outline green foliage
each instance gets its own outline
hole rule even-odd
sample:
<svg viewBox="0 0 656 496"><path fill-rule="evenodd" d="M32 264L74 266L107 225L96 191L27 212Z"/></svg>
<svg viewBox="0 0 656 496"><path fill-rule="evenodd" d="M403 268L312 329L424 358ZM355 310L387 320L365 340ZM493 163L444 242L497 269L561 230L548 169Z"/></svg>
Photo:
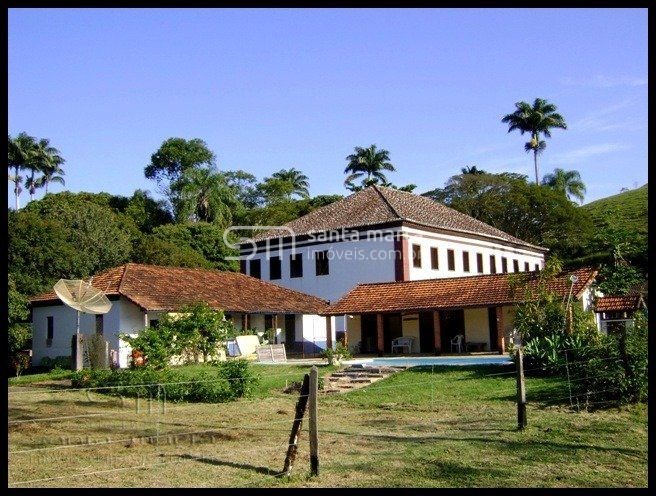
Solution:
<svg viewBox="0 0 656 496"><path fill-rule="evenodd" d="M193 221L201 221L213 223L223 227L229 226L232 221L232 211L237 208L238 201L233 189L229 186L224 175L212 168L191 168L182 173L178 180L172 184L171 189L176 195L173 204L176 218L178 222Z"/></svg>
<svg viewBox="0 0 656 496"><path fill-rule="evenodd" d="M172 182L176 181L182 173L190 169L213 164L215 159L214 153L209 150L206 143L200 139L194 139L186 140L182 138L169 138L163 142L159 149L151 155L151 162L145 167L144 172L146 178L155 180L159 183L165 180Z"/></svg>
<svg viewBox="0 0 656 496"><path fill-rule="evenodd" d="M215 225L203 222L193 222L182 224L169 224L157 227L153 231L154 237L167 242L175 244L180 247L187 247L199 253L216 269L238 271L238 264L236 260L226 260L226 256L233 256L237 254L236 250L228 247L223 240L223 229Z"/></svg>
<svg viewBox="0 0 656 496"><path fill-rule="evenodd" d="M395 167L390 161L389 151L384 149L379 149L373 144L367 148L359 147L355 147L354 152L346 157L348 164L344 171L347 176L344 182L345 187L352 191L357 191L365 187L375 184L384 184L389 182L383 171L396 171ZM359 185L353 181L360 181Z"/></svg>
<svg viewBox="0 0 656 496"><path fill-rule="evenodd" d="M595 225L595 235L588 237L589 242L583 255L594 256L596 260L609 264L614 262L618 256L631 263L643 272L647 271L648 221L648 190L646 184L639 188L595 201L580 207L590 215Z"/></svg>
<svg viewBox="0 0 656 496"><path fill-rule="evenodd" d="M228 401L234 398L233 392L229 389L228 382L217 373L200 373L191 378L175 369L159 370L147 368L140 369L98 370L85 369L74 373L71 378L73 387L78 388L99 388L97 392L116 396L149 398L158 399L174 402L197 402L218 403Z"/></svg>
<svg viewBox="0 0 656 496"><path fill-rule="evenodd" d="M146 363L148 367L159 369L167 367L174 356L181 356L185 357L202 355L205 361L224 347L227 340L235 336L236 332L231 322L224 319L224 312L212 310L207 303L199 302L182 307L177 315L166 314L161 318L157 327L148 327L139 332L136 337L121 333L121 338L129 344L133 349L142 352L146 359Z"/></svg>
<svg viewBox="0 0 656 496"><path fill-rule="evenodd" d="M251 396L259 381L258 377L254 373L251 365L248 360L242 359L235 359L222 362L216 362L219 371L219 375L227 381L230 398L234 399Z"/></svg>
<svg viewBox="0 0 656 496"><path fill-rule="evenodd" d="M638 269L626 263L620 263L612 265L604 265L599 272L599 278L601 281L597 287L606 295L625 295L640 285L645 282L645 278Z"/></svg>
<svg viewBox="0 0 656 496"><path fill-rule="evenodd" d="M77 251L74 246L69 240L67 231L57 219L45 218L31 211L22 210L8 213L8 267L18 290L21 294L32 296L51 288L52 284L62 277L73 277L84 272L86 264L81 253Z"/></svg>
<svg viewBox="0 0 656 496"><path fill-rule="evenodd" d="M70 356L58 356L54 358L46 357L41 358L40 366L48 370L60 369L65 370L70 370L72 366L72 361Z"/></svg>
<svg viewBox="0 0 656 496"><path fill-rule="evenodd" d="M177 244L152 235L148 235L140 239L135 245L133 252L132 261L139 263L158 265L165 266L208 268L213 268L213 264L206 259L203 255L189 246Z"/></svg>
<svg viewBox="0 0 656 496"><path fill-rule="evenodd" d="M562 194L547 187L528 183L526 176L506 173L498 174L461 174L453 176L448 180L445 187L424 193L424 195L495 227L522 240L549 248L551 252L564 257L572 257L580 254L593 232L592 220L587 212L577 207Z"/></svg>
<svg viewBox="0 0 656 496"><path fill-rule="evenodd" d="M582 181L579 172L575 170L566 171L560 168L556 168L553 173L547 174L543 177L542 184L555 190L566 196L570 199L573 197L582 202L586 191L586 187Z"/></svg>
<svg viewBox="0 0 656 496"><path fill-rule="evenodd" d="M329 347L322 351L320 355L322 358L326 358L330 364L331 364L352 358L352 356L348 348L341 342L337 342L333 348Z"/></svg>
<svg viewBox="0 0 656 496"><path fill-rule="evenodd" d="M87 277L108 268L124 263L129 260L132 248L132 238L139 233L133 225L129 226L116 214L110 209L103 207L92 201L88 201L84 196L65 192L60 194L49 195L42 199L31 203L23 210L27 212L34 212L43 219L56 219L64 233L65 239L78 254L77 260L79 265L74 267L75 273L69 275L76 277Z"/></svg>

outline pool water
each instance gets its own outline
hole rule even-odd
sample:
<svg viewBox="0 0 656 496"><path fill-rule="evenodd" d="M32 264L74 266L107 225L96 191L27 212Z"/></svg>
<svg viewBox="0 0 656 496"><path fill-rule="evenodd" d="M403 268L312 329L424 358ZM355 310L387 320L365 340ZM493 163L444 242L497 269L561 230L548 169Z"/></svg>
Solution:
<svg viewBox="0 0 656 496"><path fill-rule="evenodd" d="M505 365L513 363L507 355L491 355L487 356L471 356L455 357L451 356L447 357L395 357L373 358L355 359L342 362L348 365L381 366L403 366L407 367L420 366L455 366L478 365Z"/></svg>

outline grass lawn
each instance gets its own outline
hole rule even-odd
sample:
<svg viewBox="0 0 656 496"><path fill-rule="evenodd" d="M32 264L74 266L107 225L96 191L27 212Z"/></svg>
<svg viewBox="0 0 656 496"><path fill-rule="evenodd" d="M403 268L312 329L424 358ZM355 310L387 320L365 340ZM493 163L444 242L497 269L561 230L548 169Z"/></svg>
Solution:
<svg viewBox="0 0 656 496"><path fill-rule="evenodd" d="M548 406L545 400L567 396L567 386L561 379L527 378L528 426L523 432L516 431L515 380L513 374L501 375L510 369L492 366L421 368L401 372L365 388L344 394L319 395L320 476L310 478L307 420L300 438L298 454L291 479L274 477L282 469L297 395L282 393L286 381L299 380L310 367L293 365L254 365L263 379L254 398L221 404L159 404L82 392L50 389L13 381L9 396L9 481L11 486L228 487L344 487L348 486L483 487L525 486L538 487L645 487L647 483L647 406L643 404L590 412L575 412L567 406ZM205 365L185 367L192 374ZM327 366L320 368L323 375L330 371Z"/></svg>

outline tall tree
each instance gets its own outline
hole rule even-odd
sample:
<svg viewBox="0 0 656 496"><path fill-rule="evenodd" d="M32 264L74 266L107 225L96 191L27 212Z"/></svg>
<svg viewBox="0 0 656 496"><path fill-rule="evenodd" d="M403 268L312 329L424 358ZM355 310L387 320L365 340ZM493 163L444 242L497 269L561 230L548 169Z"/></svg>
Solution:
<svg viewBox="0 0 656 496"><path fill-rule="evenodd" d="M38 173L44 175L49 171L56 171L64 161L58 149L50 145L50 139L43 138L36 142L29 152L25 168L30 171L30 176L26 179L25 184L29 191L31 201L34 200L34 196L37 188L43 186L48 183L43 180L43 176L37 176Z"/></svg>
<svg viewBox="0 0 656 496"><path fill-rule="evenodd" d="M474 175L479 174L483 174L487 173L483 170L479 169L475 165L473 166L468 166L461 168L461 173L464 174L472 174Z"/></svg>
<svg viewBox="0 0 656 496"><path fill-rule="evenodd" d="M361 189L353 182L362 178L362 186L366 187L374 184L389 183L383 171L395 171L396 169L390 161L389 152L384 149L377 149L377 145L373 144L369 148L355 147L354 152L346 157L348 164L344 171L348 175L344 182L346 188L352 190Z"/></svg>
<svg viewBox="0 0 656 496"><path fill-rule="evenodd" d="M577 199L581 202L583 201L586 190L585 184L583 182L578 171L574 170L567 171L557 167L552 174L547 174L543 177L542 184L543 185L560 192L570 199L573 197Z"/></svg>
<svg viewBox="0 0 656 496"><path fill-rule="evenodd" d="M229 187L224 176L212 168L190 168L185 171L173 186L178 201L175 206L177 220L181 222L192 220L217 223L227 227L231 221L231 209L237 202L233 189Z"/></svg>
<svg viewBox="0 0 656 496"><path fill-rule="evenodd" d="M20 209L19 198L22 191L21 185L23 178L19 172L27 169L28 160L36 144L36 139L24 132L13 138L8 134L8 168L12 171L9 175L9 180L14 183L15 205L15 210Z"/></svg>
<svg viewBox="0 0 656 496"><path fill-rule="evenodd" d="M215 162L215 154L209 150L206 143L200 139L169 138L163 142L159 149L151 155L151 161L144 169L145 178L155 180L161 193L165 195L171 204L172 210L175 211L175 205L178 200L178 193L181 186L176 184L180 179L183 173L189 169L207 167L213 167Z"/></svg>
<svg viewBox="0 0 656 496"><path fill-rule="evenodd" d="M61 185L65 185L65 181L63 177L65 173L61 166L64 162L63 158L57 156L52 159L45 167L42 171L42 176L38 180L37 187L44 187L46 195L48 192L48 187L50 183L60 183Z"/></svg>
<svg viewBox="0 0 656 496"><path fill-rule="evenodd" d="M536 98L532 105L526 102L522 101L515 103L516 110L512 113L506 115L502 118L501 122L508 124L508 133L518 129L522 135L526 132L530 133L532 139L525 144L525 149L528 153L532 151L534 156L535 178L536 184L539 184L538 157L546 147L546 142L540 139L541 136L551 138L551 130L556 128L567 129L567 126L563 117L557 112L557 107L553 104L544 99Z"/></svg>
<svg viewBox="0 0 656 496"><path fill-rule="evenodd" d="M288 182L292 185L292 195L297 195L302 198L309 198L309 178L300 171L294 168L284 169L272 174L272 178Z"/></svg>

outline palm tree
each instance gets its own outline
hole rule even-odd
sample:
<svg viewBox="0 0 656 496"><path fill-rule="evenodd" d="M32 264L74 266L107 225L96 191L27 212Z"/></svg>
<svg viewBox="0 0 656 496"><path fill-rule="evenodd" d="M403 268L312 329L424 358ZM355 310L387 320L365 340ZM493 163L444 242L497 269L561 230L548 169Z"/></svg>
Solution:
<svg viewBox="0 0 656 496"><path fill-rule="evenodd" d="M394 171L396 170L390 160L388 151L383 149L378 150L375 144L372 144L369 148L354 147L354 153L346 157L348 164L344 171L345 174L349 174L345 180L344 183L347 188L353 190L354 186L353 181L361 178L366 175L362 182L363 187L375 184L388 183L388 180L382 171Z"/></svg>
<svg viewBox="0 0 656 496"><path fill-rule="evenodd" d="M581 203L583 201L586 188L581 179L579 172L575 170L567 171L557 167L552 174L546 174L542 181L542 185L549 187L564 194L570 199L572 197L577 198Z"/></svg>
<svg viewBox="0 0 656 496"><path fill-rule="evenodd" d="M479 169L475 165L473 166L469 166L461 168L461 173L464 174L478 175L482 174L486 174L486 171Z"/></svg>
<svg viewBox="0 0 656 496"><path fill-rule="evenodd" d="M37 188L41 187L45 184L43 180L35 175L38 174L43 174L48 170L54 167L57 167L65 161L59 154L59 150L51 146L49 139L43 138L33 145L28 155L26 167L30 172L30 176L26 179L25 184L29 191L31 201L33 200Z"/></svg>
<svg viewBox="0 0 656 496"><path fill-rule="evenodd" d="M193 219L200 221L219 223L227 226L232 220L231 210L236 205L234 192L228 185L224 176L212 168L192 168L185 171L179 180L172 185L172 190L177 193L177 199L174 205L178 221Z"/></svg>
<svg viewBox="0 0 656 496"><path fill-rule="evenodd" d="M508 132L519 130L522 135L526 132L531 133L531 140L525 144L525 150L528 152L532 151L534 155L534 161L536 184L539 184L538 162L537 157L546 147L546 142L539 139L541 135L548 138L551 138L551 129L558 128L567 129L567 126L562 116L556 112L557 107L544 99L536 98L533 105L523 101L515 103L516 110L512 113L504 116L501 121L509 125Z"/></svg>
<svg viewBox="0 0 656 496"><path fill-rule="evenodd" d="M59 166L64 162L63 158L61 163L54 162L48 165L42 172L42 176L37 180L38 184L37 188L38 187L45 187L45 193L48 194L48 184L56 182L65 185L64 178L61 176L65 175L64 170Z"/></svg>
<svg viewBox="0 0 656 496"><path fill-rule="evenodd" d="M292 185L292 190L291 195L296 194L303 198L309 198L309 178L300 171L294 168L284 169L272 174L272 178L287 182Z"/></svg>
<svg viewBox="0 0 656 496"><path fill-rule="evenodd" d="M20 175L20 171L27 169L27 164L31 153L36 145L36 139L22 131L15 139L8 135L8 168L13 171L8 176L9 180L14 183L15 203L15 209L19 210L19 197L22 191L21 184L24 178Z"/></svg>

